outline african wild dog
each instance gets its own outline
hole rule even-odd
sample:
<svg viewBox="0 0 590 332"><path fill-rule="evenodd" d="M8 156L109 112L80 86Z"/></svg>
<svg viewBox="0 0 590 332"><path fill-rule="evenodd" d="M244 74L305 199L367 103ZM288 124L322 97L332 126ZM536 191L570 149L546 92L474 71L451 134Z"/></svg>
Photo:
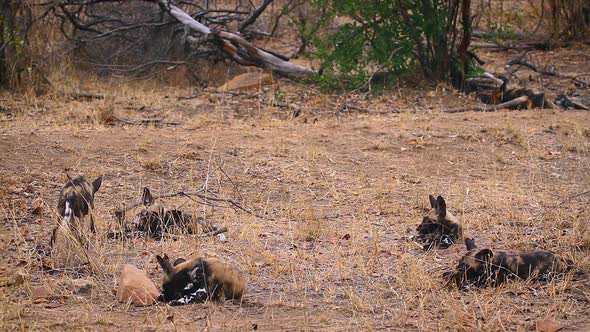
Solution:
<svg viewBox="0 0 590 332"><path fill-rule="evenodd" d="M457 218L452 215L447 209L445 199L441 196L439 196L435 199L433 195L429 195L431 209L423 219L422 223L417 228L418 235L417 240L422 243L425 250L428 250L435 247L442 248L447 248L462 238L462 227Z"/></svg>
<svg viewBox="0 0 590 332"><path fill-rule="evenodd" d="M449 284L454 284L461 288L468 286L495 286L512 279L521 280L525 279L542 280L546 280L557 274L566 272L572 268L572 261L566 261L551 252L542 250L537 250L518 253L500 250L482 249L477 248L473 239L467 238L465 244L468 251L460 260L454 271L445 273L444 277L448 280Z"/></svg>
<svg viewBox="0 0 590 332"><path fill-rule="evenodd" d="M135 230L141 234L146 234L151 237L157 239L161 239L164 234L169 233L180 233L184 232L192 234L194 225L192 216L180 210L174 209L168 210L162 205L156 203L149 188L143 187L142 198L144 209L134 218ZM209 224L198 218L197 222L201 224L205 231L213 231L218 230L213 225Z"/></svg>
<svg viewBox="0 0 590 332"><path fill-rule="evenodd" d="M222 301L232 299L241 300L246 288L246 282L242 273L233 267L214 258L203 258L199 257L187 261L181 258L177 259L172 265L165 254L165 257L157 256L156 257L165 274L163 280L163 291L160 297L161 300L173 305L187 304L207 301L205 300Z"/></svg>
<svg viewBox="0 0 590 332"><path fill-rule="evenodd" d="M137 215L135 220L136 230L145 233L154 238L161 238L164 232L166 233L177 230L191 231L192 216L186 214L179 210L168 210L162 205L156 203L148 187L144 187L141 198L144 206L144 209Z"/></svg>
<svg viewBox="0 0 590 332"><path fill-rule="evenodd" d="M92 233L96 233L96 229L92 212L94 208L94 195L100 189L103 179L102 175L96 179L91 184L84 176L80 176L74 179L69 179L62 189L59 196L57 210L61 220L59 224L53 229L49 247L52 247L56 240L57 231L62 221L67 227L71 226L75 229L75 234L81 242L81 223L85 216L90 214L90 229Z"/></svg>

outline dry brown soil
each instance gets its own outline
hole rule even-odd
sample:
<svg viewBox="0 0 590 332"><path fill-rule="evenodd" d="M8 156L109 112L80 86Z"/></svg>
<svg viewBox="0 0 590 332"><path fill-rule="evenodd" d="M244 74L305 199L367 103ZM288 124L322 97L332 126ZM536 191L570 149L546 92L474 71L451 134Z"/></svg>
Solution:
<svg viewBox="0 0 590 332"><path fill-rule="evenodd" d="M590 197L590 112L541 110L446 114L441 108L475 101L443 87L403 88L376 95L329 96L304 86L280 81L262 91L236 95L200 93L193 99L176 100L194 92L174 89L110 90L107 100L82 101L53 96L40 98L3 95L1 101L10 114L3 114L0 124L0 281L0 329L5 330L298 330L458 330L462 331L533 330L539 321L551 321L570 330L582 330L590 321L590 231L588 221ZM515 250L548 249L575 261L575 271L551 283L517 282L497 288L462 291L444 288L441 273L455 265L465 248L461 245L428 253L405 238L413 232L427 208L428 194L442 194L463 224L467 236L474 237L480 246ZM162 275L154 256L163 253L175 257L202 254L233 263L247 274L248 290L242 303L200 304L178 307L159 305L143 308L117 303L113 293L122 264L131 263L146 271L158 285ZM124 203L138 198L143 185L158 193L206 188L211 195L233 199L259 216L226 206L203 206L198 199L180 198L161 200L229 228L227 243L188 235L157 241L142 238L124 242L105 238L106 231L117 229L112 212ZM57 194L66 180L66 174L105 175L105 180L95 200L99 233L91 241L89 253L98 266L92 272L63 236L56 255L42 256L54 223ZM337 112L343 97L372 107L405 109L403 113L379 115ZM182 125L161 127L108 124L108 114L126 118L162 117ZM55 295L48 302L34 303L30 290L46 284ZM79 278L90 280L94 286L89 294L73 294L70 281ZM273 98L288 101L298 109L271 108Z"/></svg>

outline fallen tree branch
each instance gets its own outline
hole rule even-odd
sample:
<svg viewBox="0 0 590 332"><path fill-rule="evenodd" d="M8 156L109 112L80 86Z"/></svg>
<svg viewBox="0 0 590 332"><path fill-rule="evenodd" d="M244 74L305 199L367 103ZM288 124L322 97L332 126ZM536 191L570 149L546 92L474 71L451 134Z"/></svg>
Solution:
<svg viewBox="0 0 590 332"><path fill-rule="evenodd" d="M456 113L472 111L481 112L492 112L501 109L513 108L519 106L528 104L530 101L529 97L525 96L521 96L510 101L503 103L495 105L478 105L449 109L443 110L443 112L448 113Z"/></svg>
<svg viewBox="0 0 590 332"><path fill-rule="evenodd" d="M549 76L561 76L555 72L541 69L538 68L523 58L526 56L526 52L525 55L519 57L508 62L506 66L520 65L524 66L538 73Z"/></svg>
<svg viewBox="0 0 590 332"><path fill-rule="evenodd" d="M374 110L360 107L350 104L345 104L340 107L340 110L344 112L348 112L350 110L356 111L364 113L381 114L388 114L392 113L396 114L401 113L401 111L397 109L385 110Z"/></svg>
<svg viewBox="0 0 590 332"><path fill-rule="evenodd" d="M198 237L202 237L215 236L219 234L220 234L224 233L228 231L227 227L222 227L222 228L212 231L200 234Z"/></svg>
<svg viewBox="0 0 590 332"><path fill-rule="evenodd" d="M583 110L590 111L590 107L587 106L581 103L576 101L569 98L564 94L562 94L557 96L556 103L558 104L564 109L572 109L570 108Z"/></svg>
<svg viewBox="0 0 590 332"><path fill-rule="evenodd" d="M533 220L541 216L542 215L561 207L562 206L570 201L575 198L590 194L590 191L586 191L566 197L565 200L561 201L561 202L555 205L547 207L546 210L538 212L537 214L532 216L533 217L528 218L529 220L533 219Z"/></svg>
<svg viewBox="0 0 590 332"><path fill-rule="evenodd" d="M167 122L160 119L149 119L133 120L129 120L120 118L113 115L111 115L110 117L109 115L109 120L113 121L117 121L128 125L142 125L146 126L149 125L162 126L167 125L172 126L176 126L180 125L179 123L175 122Z"/></svg>
<svg viewBox="0 0 590 332"><path fill-rule="evenodd" d="M523 45L506 45L495 42L474 42L470 44L471 49L488 49L493 51L494 50L499 50L503 51L512 49L517 50L529 50L534 48L534 47L527 45L521 44Z"/></svg>
<svg viewBox="0 0 590 332"><path fill-rule="evenodd" d="M502 43L496 40L485 42L474 42L470 44L471 48L487 49L510 50L547 50L553 47L558 47L565 46L568 44L566 43L554 45L547 42L530 42L514 43L508 44Z"/></svg>
<svg viewBox="0 0 590 332"><path fill-rule="evenodd" d="M207 88L202 91L217 94L228 94L234 96L239 96L251 98L257 98L260 96L260 92L237 91L226 90L220 89L207 89Z"/></svg>
<svg viewBox="0 0 590 332"><path fill-rule="evenodd" d="M561 206L575 198L588 194L590 194L590 191L585 191L568 197L563 201L556 205L550 207L549 211L560 207Z"/></svg>
<svg viewBox="0 0 590 332"><path fill-rule="evenodd" d="M254 212L244 207L240 204L232 199L220 198L209 195L202 194L203 189L195 191L186 191L172 192L153 196L154 199L182 196L188 197L193 196L197 196L206 202L201 204L209 204L208 200L209 201L220 202L224 202L228 204L234 208L245 212L256 217L263 219L270 219L265 217L258 215ZM122 207L116 210L114 214L119 222L122 223L124 219L126 212L143 204L143 200L136 200L130 204L126 204Z"/></svg>
<svg viewBox="0 0 590 332"><path fill-rule="evenodd" d="M272 103L272 105L273 107L282 108L292 109L291 117L294 118L300 116L303 111L303 108L299 106L292 104L288 104L284 102L278 102L276 101Z"/></svg>
<svg viewBox="0 0 590 332"><path fill-rule="evenodd" d="M314 70L308 68L297 64L286 61L282 58L263 50L241 37L233 33L225 31L215 31L197 21L185 12L172 4L167 0L157 0L157 3L174 18L191 29L219 43L223 51L239 64L247 66L255 66L272 70L275 74L287 77L296 78L300 78L316 74Z"/></svg>
<svg viewBox="0 0 590 332"><path fill-rule="evenodd" d="M162 238L167 237L171 238L175 240L182 238L184 236L190 236L200 238L219 235L220 234L228 232L228 228L224 226L218 229L207 232L204 232L200 234L192 234L180 235L174 234L167 232L163 232L162 234Z"/></svg>
<svg viewBox="0 0 590 332"><path fill-rule="evenodd" d="M132 209L137 207L143 204L143 200L139 199L129 204L126 204L122 207L116 210L115 214L121 222L123 217L125 212ZM185 191L167 193L159 195L154 195L153 198L155 200L161 198L165 198L179 196L188 196L196 194L201 192L204 190L200 190L196 191L183 192Z"/></svg>
<svg viewBox="0 0 590 332"><path fill-rule="evenodd" d="M558 77L572 80L578 84L583 87L587 87L589 84L574 77L560 74L556 72L547 70L541 69L532 64L525 59L526 53L512 60L507 63L507 69L511 75L516 72L509 67L516 65L520 65L528 68L537 73L542 75Z"/></svg>
<svg viewBox="0 0 590 332"><path fill-rule="evenodd" d="M184 236L191 236L200 238L219 235L220 234L228 232L228 228L224 226L224 227L210 231L199 234L191 234L181 235L175 234L168 232L161 232L159 238L170 238L174 240L180 239ZM141 237L146 236L146 232L142 231L125 230L120 232L111 232L107 233L107 239L126 239L137 238Z"/></svg>
<svg viewBox="0 0 590 332"><path fill-rule="evenodd" d="M87 93L70 93L70 95L73 99L77 100L82 99L90 99L88 100L97 99L105 99L105 95L101 94Z"/></svg>
<svg viewBox="0 0 590 332"><path fill-rule="evenodd" d="M253 12L252 13L240 26L238 30L239 32L243 32L245 28L254 23L256 20L262 13L266 8L267 6L273 2L273 0L265 0L262 5Z"/></svg>

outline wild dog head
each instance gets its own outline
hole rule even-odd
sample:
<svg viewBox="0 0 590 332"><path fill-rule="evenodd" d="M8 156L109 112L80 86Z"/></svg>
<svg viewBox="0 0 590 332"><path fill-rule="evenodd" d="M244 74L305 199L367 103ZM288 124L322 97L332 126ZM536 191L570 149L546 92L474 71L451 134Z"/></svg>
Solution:
<svg viewBox="0 0 590 332"><path fill-rule="evenodd" d="M465 244L468 252L459 260L459 262L453 271L444 275L449 281L455 284L460 288L469 284L480 286L487 282L490 274L490 263L494 253L489 249L478 249L475 244L474 240L470 238L465 238Z"/></svg>
<svg viewBox="0 0 590 332"><path fill-rule="evenodd" d="M500 284L511 279L523 279L548 280L556 275L568 271L571 267L571 262L566 262L553 253L543 250L537 250L517 253L500 250L482 249L477 248L473 239L467 238L465 241L467 252L460 260L454 271L446 275L449 282L454 284L461 288L470 285L476 286L493 285Z"/></svg>
<svg viewBox="0 0 590 332"><path fill-rule="evenodd" d="M245 288L245 280L240 272L234 268L213 258L196 258L187 261L181 258L177 259L172 265L167 257L156 256L157 259L165 274L163 281L161 299L171 304L185 304L204 301L207 299L217 300L228 299L241 299Z"/></svg>
<svg viewBox="0 0 590 332"><path fill-rule="evenodd" d="M173 265L170 263L166 254L164 257L156 256L157 260L164 272L164 276L162 286L162 293L160 297L161 300L174 305L186 304L200 302L204 302L207 298L207 292L205 278L202 267L202 259L196 259L188 262L184 259L180 258L176 260Z"/></svg>
<svg viewBox="0 0 590 332"><path fill-rule="evenodd" d="M417 227L418 236L418 240L423 243L426 250L434 247L443 248L447 248L462 237L462 227L457 218L452 215L447 209L446 202L442 196L435 197L429 194L429 197L431 208L427 214L423 217L423 222Z"/></svg>
<svg viewBox="0 0 590 332"><path fill-rule="evenodd" d="M60 192L57 209L59 215L62 219L64 223L69 224L73 223L73 218L77 218L81 220L90 213L90 226L92 233L96 232L93 215L89 212L94 208L94 197L96 193L100 188L104 177L100 176L91 183L83 175L76 178L68 180ZM56 233L58 226L53 229L50 245L52 246L55 241Z"/></svg>

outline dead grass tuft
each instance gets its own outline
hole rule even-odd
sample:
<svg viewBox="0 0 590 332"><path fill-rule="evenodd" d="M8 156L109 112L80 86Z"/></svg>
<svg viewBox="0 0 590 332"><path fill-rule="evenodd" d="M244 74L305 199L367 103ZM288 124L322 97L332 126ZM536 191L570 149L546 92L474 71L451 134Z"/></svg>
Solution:
<svg viewBox="0 0 590 332"><path fill-rule="evenodd" d="M525 137L523 133L517 128L513 127L513 125L509 123L504 127L500 127L494 128L492 133L494 141L499 145L509 144L525 148L527 147Z"/></svg>
<svg viewBox="0 0 590 332"><path fill-rule="evenodd" d="M115 121L114 117L115 113L115 105L112 103L106 103L104 104L99 106L96 111L96 123L101 125L105 125L114 123Z"/></svg>
<svg viewBox="0 0 590 332"><path fill-rule="evenodd" d="M162 170L161 158L159 157L149 159L145 159L141 161L141 166L145 169L151 171L158 171Z"/></svg>
<svg viewBox="0 0 590 332"><path fill-rule="evenodd" d="M311 242L319 240L325 233L325 229L322 220L316 217L314 209L305 211L301 220L297 222L296 237L298 239Z"/></svg>

